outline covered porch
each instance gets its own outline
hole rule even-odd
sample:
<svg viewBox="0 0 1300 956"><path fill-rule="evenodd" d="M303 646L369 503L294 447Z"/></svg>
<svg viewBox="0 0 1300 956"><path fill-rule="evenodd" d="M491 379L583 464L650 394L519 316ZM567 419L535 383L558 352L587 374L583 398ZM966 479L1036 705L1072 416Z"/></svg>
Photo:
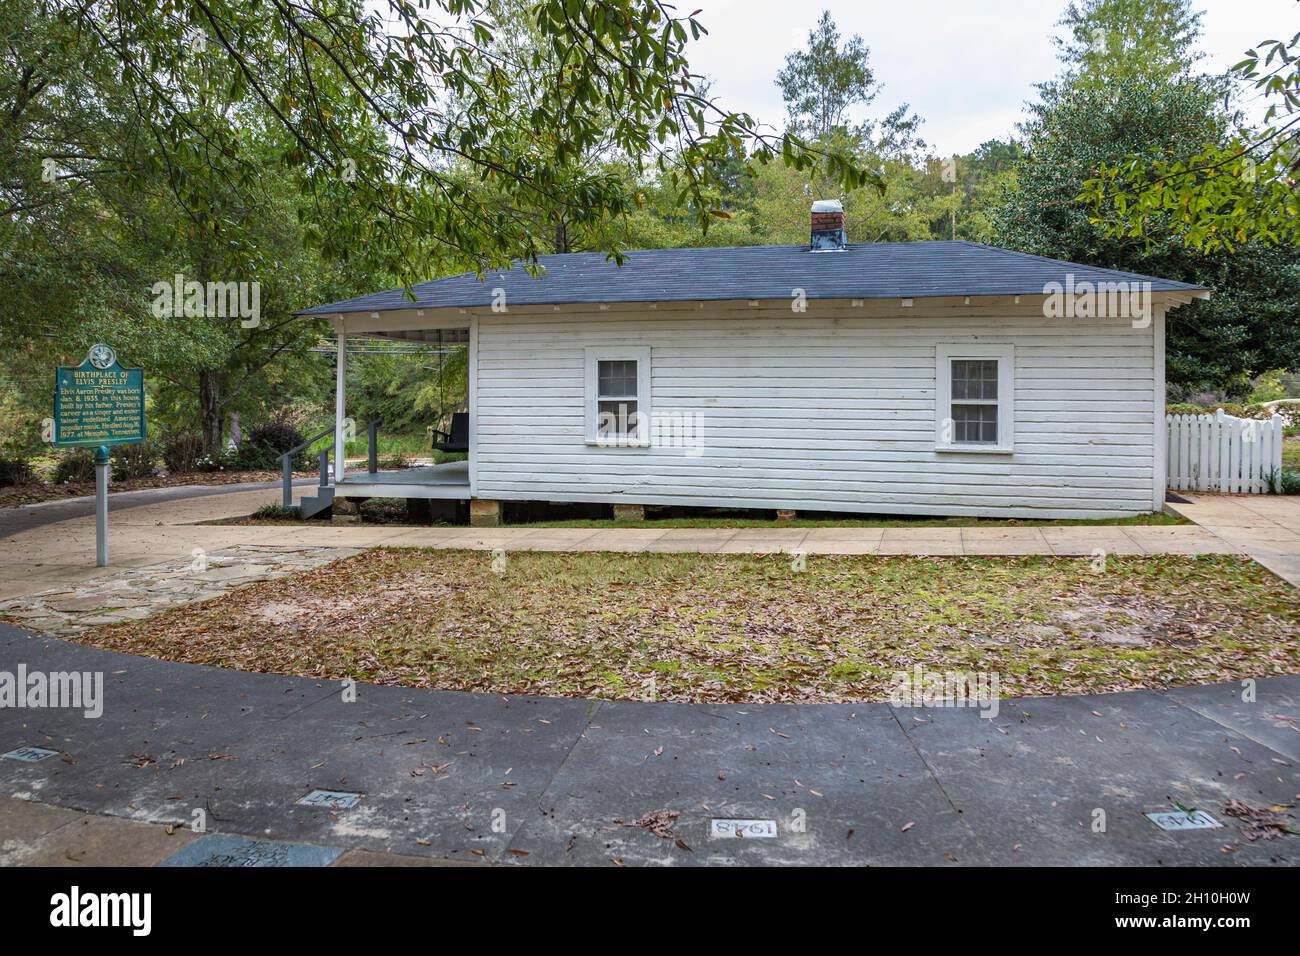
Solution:
<svg viewBox="0 0 1300 956"><path fill-rule="evenodd" d="M427 466L417 466L405 469L368 471L345 471L341 480L335 483L336 497L359 498L384 497L396 498L468 500L471 496L468 461L462 460Z"/></svg>
<svg viewBox="0 0 1300 956"><path fill-rule="evenodd" d="M365 344L380 341L425 345L439 354L439 364L447 351L472 347L472 316L464 310L400 308L375 311L342 313L329 317L336 336L336 373L333 499L399 498L468 501L473 496L473 432L474 410L472 401L474 372L471 360L467 410L470 424L470 439L465 450L469 459L382 470L377 465L376 428L382 433L383 424L363 426L348 412L347 373L350 354L364 350ZM368 432L368 463L349 467L342 452L349 434L359 435L365 426Z"/></svg>

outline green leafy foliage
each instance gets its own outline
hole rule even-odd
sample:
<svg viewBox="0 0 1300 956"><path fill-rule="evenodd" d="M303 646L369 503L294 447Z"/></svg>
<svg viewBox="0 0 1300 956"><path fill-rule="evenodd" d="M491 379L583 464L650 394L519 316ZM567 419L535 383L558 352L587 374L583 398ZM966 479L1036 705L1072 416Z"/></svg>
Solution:
<svg viewBox="0 0 1300 956"><path fill-rule="evenodd" d="M37 478L36 474L29 461L23 457L13 457L0 455L0 487L11 486L35 482Z"/></svg>
<svg viewBox="0 0 1300 956"><path fill-rule="evenodd" d="M1211 300L1194 302L1173 313L1167 328L1167 379L1175 390L1213 389L1239 398L1250 392L1252 378L1268 369L1293 367L1300 352L1300 326L1293 320L1300 306L1300 269L1291 250L1254 241L1232 249L1189 246L1170 217L1151 218L1141 235L1109 229L1079 197L1095 170L1128 156L1184 155L1222 136L1227 126L1216 81L1189 76L1120 78L1105 86L1073 83L1067 78L1044 85L1025 132L1025 150L991 223L994 243L1029 253L1201 284L1214 291Z"/></svg>
<svg viewBox="0 0 1300 956"><path fill-rule="evenodd" d="M1059 57L1069 70L1072 82L1079 85L1103 86L1119 81L1142 79L1167 82L1185 74L1202 55L1195 48L1200 35L1203 14L1195 10L1190 0L1069 0L1058 25L1065 28L1066 36L1053 38Z"/></svg>
<svg viewBox="0 0 1300 956"><path fill-rule="evenodd" d="M161 457L168 472L174 474L190 473L197 470L197 463L203 455L203 444L201 436L195 432L182 430L167 435L162 442Z"/></svg>
<svg viewBox="0 0 1300 956"><path fill-rule="evenodd" d="M81 482L94 481L96 477L94 461L92 453L85 449L71 449L59 453L53 471L52 480L57 484L73 482Z"/></svg>
<svg viewBox="0 0 1300 956"><path fill-rule="evenodd" d="M1164 157L1134 153L1100 164L1094 177L1087 181L1081 197L1091 204L1098 219L1112 235L1142 237L1171 223L1186 244L1198 249L1234 251L1250 241L1293 248L1300 244L1300 37L1299 32L1287 40L1264 40L1233 68L1230 77L1270 103L1260 128L1239 125L1232 133L1215 136Z"/></svg>
<svg viewBox="0 0 1300 956"><path fill-rule="evenodd" d="M159 456L159 447L154 440L144 442L112 447L110 455L110 478L115 482L148 477L154 474Z"/></svg>
<svg viewBox="0 0 1300 956"><path fill-rule="evenodd" d="M304 436L286 415L279 415L271 418L251 428L243 438L232 458L233 467L252 470L281 469L282 457L304 442ZM305 449L298 452L292 462L294 469L301 469L307 466L309 455Z"/></svg>
<svg viewBox="0 0 1300 956"><path fill-rule="evenodd" d="M149 369L149 416L168 430L198 426L206 457L220 459L228 415L256 416L283 403L310 405L328 393L329 362L312 350L325 326L293 317L294 308L458 271L530 263L539 251L598 248L618 257L649 182L689 218L693 238L726 218L719 196L749 164L776 160L807 173L820 169L844 188L860 188L873 177L849 159L772 132L716 103L687 61L687 46L705 31L699 21L654 1L390 0L376 7L352 0L292 4L278 0L127 1L14 0L0 8L0 110L6 117L0 139L0 278L8 293L0 302L1 372L8 377L1 442L33 452L48 408L48 373L53 364L77 361L91 341L111 340L125 362ZM156 313L149 289L177 274L199 282L256 282L261 288L261 321L250 326L217 314L181 319ZM427 394L416 407L440 416Z"/></svg>
<svg viewBox="0 0 1300 956"><path fill-rule="evenodd" d="M191 5L118 0L58 5L61 18L93 35L121 64L122 83L131 91L142 138L168 147L140 152L130 175L140 183L164 176L207 231L257 255L213 204L214 190L248 189L264 168L243 112L255 105L277 142L270 161L293 170L309 203L303 214L311 241L331 258L357 259L407 282L425 277L429 262L483 269L533 259L543 247L533 223L521 211L542 202L563 205L580 226L627 214L635 199L616 176L570 178L574 162L602 147L651 165L698 208L700 228L710 225L706 198L721 162L738 147L806 169L820 163L848 187L861 186L866 174L837 157L819 153L790 137L765 134L750 116L729 111L700 95L686 56L687 44L705 32L699 20L653 0L539 0L526 10L537 42L520 50L532 84L526 92L512 82L493 42L500 28L488 4L471 0L389 0L372 9L352 0L307 4L268 0L209 0ZM490 207L481 202L475 179L509 200ZM520 128L545 131L546 150L533 149Z"/></svg>

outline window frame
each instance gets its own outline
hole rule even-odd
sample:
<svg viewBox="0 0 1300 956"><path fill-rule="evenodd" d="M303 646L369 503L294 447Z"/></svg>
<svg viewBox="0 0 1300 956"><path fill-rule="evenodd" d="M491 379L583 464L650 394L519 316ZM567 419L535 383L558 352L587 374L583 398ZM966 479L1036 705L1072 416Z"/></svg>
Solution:
<svg viewBox="0 0 1300 956"><path fill-rule="evenodd" d="M1010 454L1014 452L1014 347L1009 344L978 344L936 346L935 452ZM962 360L996 360L998 381L997 416L997 444L961 443L945 439L945 421L952 421L952 362Z"/></svg>
<svg viewBox="0 0 1300 956"><path fill-rule="evenodd" d="M589 347L585 350L584 418L584 439L586 444L603 448L650 448L651 396L651 349L647 346L609 346L605 347ZM599 435L599 365L600 361L635 361L637 365L637 396L626 400L636 402L637 412L644 415L645 433L632 438L623 437L602 439Z"/></svg>

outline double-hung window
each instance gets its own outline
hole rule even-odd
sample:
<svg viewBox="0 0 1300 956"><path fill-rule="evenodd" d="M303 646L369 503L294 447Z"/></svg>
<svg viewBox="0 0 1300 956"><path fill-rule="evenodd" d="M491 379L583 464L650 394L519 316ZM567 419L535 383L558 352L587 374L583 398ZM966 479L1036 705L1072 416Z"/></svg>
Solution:
<svg viewBox="0 0 1300 956"><path fill-rule="evenodd" d="M936 451L1013 452L1014 351L1012 345L988 345L944 346L937 346L936 363Z"/></svg>
<svg viewBox="0 0 1300 956"><path fill-rule="evenodd" d="M590 444L614 446L644 446L649 444L650 402L650 349L642 347L602 348L586 349L585 401L586 405L586 441Z"/></svg>

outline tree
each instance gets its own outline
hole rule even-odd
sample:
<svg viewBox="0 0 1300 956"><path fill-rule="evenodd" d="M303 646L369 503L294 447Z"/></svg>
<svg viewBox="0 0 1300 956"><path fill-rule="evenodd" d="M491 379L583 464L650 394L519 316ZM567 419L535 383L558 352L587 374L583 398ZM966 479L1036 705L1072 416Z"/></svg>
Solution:
<svg viewBox="0 0 1300 956"><path fill-rule="evenodd" d="M191 131L212 130L238 122L242 154L260 172L251 182L235 183L217 178L183 184L164 177L148 181L137 174L149 149L131 97L117 84L119 65L75 20L57 16L46 3L17 0L0 12L6 82L0 80L0 108L7 117L0 196L9 214L0 220L0 278L7 293L0 303L0 330L7 347L0 359L20 398L13 405L23 427L9 429L8 440L30 449L39 436L38 422L49 415L49 374L54 363L76 363L94 340L111 340L126 363L147 366L151 418L173 429L199 430L209 455L221 450L224 418L231 411L253 412L272 391L293 395L311 377L305 351L321 336L322 324L293 319L291 312L303 302L355 292L358 277L324 264L305 244L299 179L278 162L285 136L257 102L237 108L217 98L196 104L189 117ZM156 315L152 310L155 283L171 284L176 273L198 282L238 280L260 288L260 314L254 326L231 314ZM189 64L193 82L210 89L219 84L210 62L197 58ZM171 146L181 152L203 149L198 132Z"/></svg>
<svg viewBox="0 0 1300 956"><path fill-rule="evenodd" d="M1090 202L1099 221L1114 235L1147 236L1153 222L1171 222L1187 245L1206 250L1232 249L1251 241L1293 248L1300 244L1300 36L1298 32L1289 41L1267 40L1248 52L1247 58L1233 68L1232 75L1270 103L1259 128L1242 125L1236 116L1236 129L1231 135L1208 139L1172 157L1127 155L1102 164L1084 188L1083 197Z"/></svg>
<svg viewBox="0 0 1300 956"><path fill-rule="evenodd" d="M879 160L878 168L887 185L884 194L870 187L839 194L845 210L845 226L848 242L899 242L934 238L930 223L947 217L951 193L927 192L924 171L906 159ZM806 244L809 240L809 208L813 200L831 195L824 184L812 180L797 171L774 166L759 170L755 180L756 193L752 226L755 241L766 244Z"/></svg>
<svg viewBox="0 0 1300 956"><path fill-rule="evenodd" d="M850 125L850 110L856 106L867 106L874 102L881 89L870 66L870 51L862 37L856 33L841 45L841 35L828 10L823 12L814 29L809 32L806 48L789 53L776 81L786 104L788 130L817 143L828 143L838 136L856 141L870 140L879 133L878 152L896 156L917 145L915 138L920 121L904 104L888 114L880 124L867 120L856 126Z"/></svg>
<svg viewBox="0 0 1300 956"><path fill-rule="evenodd" d="M824 10L817 24L809 33L807 47L787 54L784 68L778 74L777 81L787 105L789 127L814 139L823 139L847 125L849 109L856 105L869 105L880 92L869 62L870 52L862 38L855 34L841 47L841 35L829 12Z"/></svg>
<svg viewBox="0 0 1300 956"><path fill-rule="evenodd" d="M293 307L363 291L357 285L412 283L452 271L510 266L549 248L572 249L571 234L617 255L622 221L637 208L641 183L627 170L652 171L693 214L697 231L727 213L713 206L721 169L729 172L736 157L823 168L851 186L864 179L848 162L785 137L762 134L753 120L717 107L688 68L685 47L704 28L653 0L494 2L483 0L389 0L381 12L357 0L194 0L10 0L1 11L0 204L4 252L0 272L22 288L0 305L0 331L33 355L74 354L91 334L113 339L126 360L149 363L164 406L197 419L209 454L221 448L223 416L277 385L275 378L303 361L321 326L292 318ZM149 314L148 289L177 272L199 283L249 282L262 287L263 322L249 329L226 316L163 320ZM22 304L43 303L50 331L34 336Z"/></svg>
<svg viewBox="0 0 1300 956"><path fill-rule="evenodd" d="M1159 81L1168 81L1185 74L1201 56L1194 47L1200 35L1202 14L1194 10L1190 0L1070 0L1057 26L1066 28L1067 36L1052 38L1072 84L1104 86L1110 83L1140 78Z"/></svg>
<svg viewBox="0 0 1300 956"><path fill-rule="evenodd" d="M1215 230L1199 203L1183 208L1160 206L1144 209L1137 227L1116 226L1135 212L1128 196L1097 188L1113 169L1157 169L1170 158L1195 155L1207 145L1229 143L1234 117L1225 105L1224 78L1194 74L1199 18L1186 2L1097 0L1069 5L1065 18L1075 44L1065 43L1063 75L1040 86L1040 98L1023 129L1026 149L992 224L996 243L1027 252L1202 284L1214 290L1212 298L1179 309L1167 329L1167 379L1173 390L1212 389L1244 396L1253 377L1270 369L1295 367L1300 356L1300 328L1293 318L1300 309L1300 266L1292 255L1244 233L1234 241L1189 241L1189 230ZM1095 46L1081 43L1084 38L1105 36L1107 30L1120 32L1121 40Z"/></svg>
<svg viewBox="0 0 1300 956"><path fill-rule="evenodd" d="M635 204L619 177L572 181L570 161L604 144L661 171L682 193L695 199L703 229L712 219L704 201L720 162L741 143L768 160L777 155L798 167L821 163L849 186L861 185L861 173L843 160L762 132L755 121L700 96L686 56L687 44L704 33L699 21L655 0L537 0L529 11L540 43L523 55L535 81L523 98L493 40L500 27L482 0L386 0L374 11L359 0L201 0L182 6L145 0L40 0L56 9L60 20L91 38L120 63L120 80L145 145L129 169L137 180L167 179L182 204L198 213L217 238L226 239L226 223L207 209L213 185L246 189L260 173L242 130L243 113L255 103L283 135L275 161L296 173L308 202L309 237L331 258L359 260L408 282L429 277L430 269L503 267L535 257L552 239L520 211L551 203L580 227L625 215ZM548 163L520 145L520 129L538 130L553 138ZM489 183L511 202L488 208L468 180Z"/></svg>
<svg viewBox="0 0 1300 956"><path fill-rule="evenodd" d="M1168 379L1173 386L1245 392L1251 377L1269 369L1294 367L1300 352L1300 328L1293 319L1300 307L1300 271L1294 258L1256 243L1242 245L1235 256L1227 251L1188 248L1168 221L1153 221L1143 236L1118 235L1104 228L1078 198L1084 183L1100 165L1126 155L1155 156L1180 153L1220 136L1225 124L1217 84L1191 77L1168 82L1144 78L1126 78L1107 87L1062 85L1048 88L1025 129L1026 149L992 225L996 244L1034 254L1208 285L1215 295L1180 309L1167 329Z"/></svg>
<svg viewBox="0 0 1300 956"><path fill-rule="evenodd" d="M920 188L925 195L934 197L935 210L940 214L930 224L932 234L939 238L961 239L987 243L992 241L992 215L1001 204L1004 191L1014 182L1015 166L1021 154L1019 143L996 140L984 141L975 151L964 155L956 154L946 159L929 158Z"/></svg>
<svg viewBox="0 0 1300 956"><path fill-rule="evenodd" d="M539 237L539 247L548 252L561 253L610 247L609 219L585 217L582 209L575 211L566 197L612 188L608 179L619 180L626 165L635 167L635 160L624 153L612 137L617 118L604 109L600 125L607 133L576 150L570 149L550 126L521 123L516 126L512 160L527 167L550 169L563 188L555 193L536 192L523 199L491 177L481 177L470 163L458 157L451 163L460 183L495 215L521 217ZM554 48L548 41L533 14L536 0L484 0L483 13L495 26L485 47L497 65L501 84L508 86L517 112L525 117L543 106L547 79L563 66ZM455 96L453 112L468 122L475 105L472 97ZM566 112L555 119L561 128L571 120Z"/></svg>

